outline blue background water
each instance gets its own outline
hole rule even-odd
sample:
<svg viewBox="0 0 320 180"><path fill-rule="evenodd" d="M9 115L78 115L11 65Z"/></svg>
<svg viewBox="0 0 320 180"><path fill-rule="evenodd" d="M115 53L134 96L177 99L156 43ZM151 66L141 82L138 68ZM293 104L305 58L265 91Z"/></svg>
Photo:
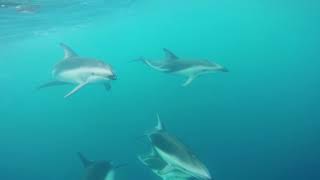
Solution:
<svg viewBox="0 0 320 180"><path fill-rule="evenodd" d="M1 36L0 71L1 88L0 92L0 179L7 180L25 179L72 180L80 179L83 169L75 153L80 151L93 159L111 159L118 163L128 162L129 166L118 171L118 179L155 179L157 178L137 161L136 156L148 150L147 142L136 138L155 126L157 111L169 130L182 139L207 165L216 180L235 180L306 179L315 180L320 178L319 102L320 98L319 60L320 2L315 0L303 1L248 0L236 1L194 0L188 1L156 0L152 1L140 0L129 6L116 4L108 7L108 11L100 11L88 20L82 21L82 13L95 11L94 7L77 9L78 16L63 14L56 18L50 13L43 15L45 24L28 25L28 21L21 27L4 20L10 12L2 12ZM64 95L71 90L71 86L50 88L40 91L34 90L37 86L51 79L51 69L63 56L58 42L65 42L81 55L100 58L113 65L118 75L118 80L112 84L112 90L109 94L100 86L88 86L70 99L63 99ZM197 79L186 89L179 86L185 79L160 73L149 69L141 64L128 62L140 56L163 58L162 47L169 48L180 57L201 58L208 58L227 67L231 72L203 76ZM33 19L41 15L17 15ZM46 17L57 21L45 21Z"/></svg>

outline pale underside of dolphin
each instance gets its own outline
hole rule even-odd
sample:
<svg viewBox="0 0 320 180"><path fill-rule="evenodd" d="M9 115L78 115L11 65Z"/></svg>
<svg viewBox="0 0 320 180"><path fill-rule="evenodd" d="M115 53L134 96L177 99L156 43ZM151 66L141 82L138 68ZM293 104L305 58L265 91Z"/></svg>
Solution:
<svg viewBox="0 0 320 180"><path fill-rule="evenodd" d="M142 155L138 156L138 158L142 163L153 171L153 172L164 180L195 180L197 179L190 175L189 175L178 169L173 167L168 167L169 165L163 160L157 154L153 149L151 153L146 155ZM172 170L165 172L163 172L164 169L168 169L169 168Z"/></svg>
<svg viewBox="0 0 320 180"><path fill-rule="evenodd" d="M86 158L80 153L78 153L80 159L85 169L84 180L114 180L115 174L115 170L117 168L113 166L110 161L93 161L89 160Z"/></svg>
<svg viewBox="0 0 320 180"><path fill-rule="evenodd" d="M167 59L159 61L151 60L150 60L143 58L137 59L143 62L151 68L158 71L171 74L175 74L185 76L187 77L187 79L182 85L182 86L186 86L190 84L194 79L201 75L210 73L221 72L228 72L228 70L222 66L216 63L206 60L199 60L201 59L193 60L181 59L168 49L164 48L163 50Z"/></svg>
<svg viewBox="0 0 320 180"><path fill-rule="evenodd" d="M207 168L196 156L192 151L177 138L166 131L163 124L158 115L158 124L156 128L152 133L148 134L148 138L154 151L156 156L153 155L151 159L152 160L159 158L164 162L167 165L156 173L162 174L166 174L174 172L182 174L186 177L192 177L199 180L208 180L212 178Z"/></svg>
<svg viewBox="0 0 320 180"><path fill-rule="evenodd" d="M61 46L64 50L64 56L63 60L56 64L52 72L52 74L55 80L47 83L40 86L39 89L44 88L55 86L70 84L75 84L76 86L74 89L64 96L65 98L69 97L77 92L82 88L89 84L103 84L106 90L110 90L111 86L110 81L116 79L116 76L112 69L111 65L107 64L102 61L91 58L80 57L69 47L61 42Z"/></svg>

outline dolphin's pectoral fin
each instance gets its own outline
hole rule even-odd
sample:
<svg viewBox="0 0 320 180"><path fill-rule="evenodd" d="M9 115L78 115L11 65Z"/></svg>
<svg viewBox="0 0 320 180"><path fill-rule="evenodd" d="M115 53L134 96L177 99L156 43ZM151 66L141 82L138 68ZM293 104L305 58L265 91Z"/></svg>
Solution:
<svg viewBox="0 0 320 180"><path fill-rule="evenodd" d="M163 48L163 50L165 54L167 60L176 60L180 58L178 57L174 54L174 53L169 50L165 48Z"/></svg>
<svg viewBox="0 0 320 180"><path fill-rule="evenodd" d="M78 56L70 47L63 43L60 43L60 46L63 48L64 52L64 59L71 58L69 57L74 57Z"/></svg>
<svg viewBox="0 0 320 180"><path fill-rule="evenodd" d="M145 165L153 170L155 170L159 171L163 169L167 166L167 163L161 159L161 158L157 156L152 154L147 154L149 155L144 155L138 156L138 159Z"/></svg>
<svg viewBox="0 0 320 180"><path fill-rule="evenodd" d="M175 168L170 165L165 166L163 169L162 169L158 171L159 175L164 175L174 170Z"/></svg>
<svg viewBox="0 0 320 180"><path fill-rule="evenodd" d="M193 75L191 76L187 77L189 78L181 85L184 87L189 86L187 85L191 84L191 82L198 76Z"/></svg>
<svg viewBox="0 0 320 180"><path fill-rule="evenodd" d="M46 83L38 87L37 88L37 89L41 89L54 86L64 85L68 85L69 83L58 81L52 81L47 83Z"/></svg>
<svg viewBox="0 0 320 180"><path fill-rule="evenodd" d="M66 95L65 94L64 98L67 98L79 91L81 88L88 84L87 82L80 84L77 86L70 92Z"/></svg>
<svg viewBox="0 0 320 180"><path fill-rule="evenodd" d="M103 84L104 86L106 91L110 91L111 89L111 84L109 83L105 83Z"/></svg>

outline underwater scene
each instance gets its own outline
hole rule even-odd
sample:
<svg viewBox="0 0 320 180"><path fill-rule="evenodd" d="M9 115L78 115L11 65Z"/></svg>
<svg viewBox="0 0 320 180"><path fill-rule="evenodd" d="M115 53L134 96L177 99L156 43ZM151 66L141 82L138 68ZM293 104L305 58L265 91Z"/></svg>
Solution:
<svg viewBox="0 0 320 180"><path fill-rule="evenodd" d="M258 0L100 0L0 0L0 180L187 180L320 180L320 175L320 20L320 1Z"/></svg>

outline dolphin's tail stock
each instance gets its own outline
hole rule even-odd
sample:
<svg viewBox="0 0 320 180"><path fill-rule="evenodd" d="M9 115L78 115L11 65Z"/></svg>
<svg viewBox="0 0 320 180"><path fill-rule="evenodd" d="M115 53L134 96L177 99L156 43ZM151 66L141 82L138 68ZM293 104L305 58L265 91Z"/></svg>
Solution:
<svg viewBox="0 0 320 180"><path fill-rule="evenodd" d="M145 64L146 64L146 60L147 61L145 57L141 56L138 58L130 61L133 62L141 62Z"/></svg>
<svg viewBox="0 0 320 180"><path fill-rule="evenodd" d="M48 82L37 87L37 91L38 90L49 87L56 86L64 85L68 85L69 83L58 81L51 81L49 82Z"/></svg>

